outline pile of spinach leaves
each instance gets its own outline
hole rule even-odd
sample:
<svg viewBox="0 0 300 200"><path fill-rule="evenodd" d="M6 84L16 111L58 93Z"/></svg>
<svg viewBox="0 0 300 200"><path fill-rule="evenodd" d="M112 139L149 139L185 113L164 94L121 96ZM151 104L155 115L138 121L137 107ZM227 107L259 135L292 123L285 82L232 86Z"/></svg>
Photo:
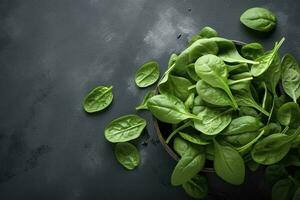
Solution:
<svg viewBox="0 0 300 200"><path fill-rule="evenodd" d="M187 47L179 54L172 54L169 60L167 69L160 78L159 66L157 62L151 61L142 65L135 75L135 81L138 87L144 88L158 82L156 90L148 92L136 110L148 110L161 122L171 124L168 136L165 140L170 145L180 158L171 176L171 184L175 186L181 186L188 195L196 199L204 199L208 192L207 180L202 170L208 167L213 167L216 174L225 181L234 185L241 185L245 180L245 170L255 171L261 166L266 166L266 177L269 183L273 185L272 200L300 199L300 108L299 104L300 90L300 68L295 58L290 54L280 57L279 50L285 39L276 42L273 49L266 51L260 43L252 43L238 46L231 40L220 37L213 28L205 27L197 34L191 37ZM141 135L147 123L143 118L131 114L115 119L106 126L104 133L106 139L110 142L115 144L115 155L117 159L126 169L131 170L138 166L140 162L140 156L138 150L130 141L134 140ZM83 106L86 112L91 113L101 111L110 105L113 99L112 86L98 86L89 93L84 99ZM272 28L273 24L267 26L259 20L252 18L255 10L247 11L242 18L242 22L252 27L257 27L264 31L266 27ZM272 19L270 23L276 20L267 11L261 10Z"/></svg>

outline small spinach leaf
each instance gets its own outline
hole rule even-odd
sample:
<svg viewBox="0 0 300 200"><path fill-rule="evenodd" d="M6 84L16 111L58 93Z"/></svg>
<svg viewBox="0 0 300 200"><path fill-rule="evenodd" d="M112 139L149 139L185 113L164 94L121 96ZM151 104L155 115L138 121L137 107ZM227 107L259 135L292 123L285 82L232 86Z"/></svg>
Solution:
<svg viewBox="0 0 300 200"><path fill-rule="evenodd" d="M241 52L242 56L248 59L254 60L263 55L264 53L264 49L262 45L258 43L250 43L245 45L241 48Z"/></svg>
<svg viewBox="0 0 300 200"><path fill-rule="evenodd" d="M186 193L191 197L197 199L202 199L206 197L208 193L208 185L206 177L199 175L197 175L190 180L183 184L182 186Z"/></svg>
<svg viewBox="0 0 300 200"><path fill-rule="evenodd" d="M136 107L136 110L146 110L148 109L147 104L148 99L149 99L154 96L155 96L155 91L152 90L148 92L147 93L139 106Z"/></svg>
<svg viewBox="0 0 300 200"><path fill-rule="evenodd" d="M143 130L146 126L146 121L142 118L136 115L126 115L112 121L106 126L104 131L105 137L108 141L113 143L130 141L131 140L138 138L141 134Z"/></svg>
<svg viewBox="0 0 300 200"><path fill-rule="evenodd" d="M267 32L271 31L275 26L276 24L276 18L274 14L270 11L264 8L256 7L246 10L241 16L240 19L241 23L248 27L249 28L256 30L256 31Z"/></svg>
<svg viewBox="0 0 300 200"><path fill-rule="evenodd" d="M142 65L138 70L135 75L135 83L136 83L138 87L147 87L155 83L159 78L159 67L158 63L154 61L150 61Z"/></svg>
<svg viewBox="0 0 300 200"><path fill-rule="evenodd" d="M113 95L112 91L113 87L111 86L108 87L104 86L98 86L88 93L88 94L85 98L83 104L84 110L89 113L92 113L100 111L104 109L110 105L113 99Z"/></svg>
<svg viewBox="0 0 300 200"><path fill-rule="evenodd" d="M138 166L140 162L140 156L138 151L136 147L130 143L126 142L124 143L117 143L115 147L115 155L120 164L124 166L126 169L131 170Z"/></svg>

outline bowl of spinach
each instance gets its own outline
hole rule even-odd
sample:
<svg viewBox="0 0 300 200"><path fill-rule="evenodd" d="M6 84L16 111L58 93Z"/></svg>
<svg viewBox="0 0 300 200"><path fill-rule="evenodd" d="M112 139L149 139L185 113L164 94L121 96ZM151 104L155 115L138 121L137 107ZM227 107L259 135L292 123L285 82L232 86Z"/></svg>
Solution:
<svg viewBox="0 0 300 200"><path fill-rule="evenodd" d="M186 48L178 54L173 53L168 62L166 71L160 76L159 64L155 61L150 61L142 65L135 74L136 87L145 88L158 82L156 90L148 92L136 110L148 110L154 116L154 124L158 138L171 157L177 161L170 179L172 186L181 186L188 195L196 199L204 199L208 194L209 177L217 176L222 182L237 186L244 184L246 177L246 171L257 171L262 170L265 174L267 182L272 185L272 200L295 200L300 198L300 109L299 105L300 89L300 68L295 58L289 53L281 57L279 50L283 44L285 37L275 43L273 48L266 51L262 45L256 42L247 44L218 36L217 32L212 27L204 27L200 32L191 37ZM135 114L127 114L111 121L104 129L104 137L115 146L115 156L118 162L127 170L132 170L139 166L141 158L138 149L134 144L142 134L147 125L146 120ZM250 8L243 13L240 20L245 26L256 31L269 32L276 27L276 17L272 12L264 8ZM100 112L108 107L113 101L113 86L99 86L89 92L83 103L84 110L88 113ZM226 185L221 185L214 194L222 195L222 199L231 196L219 190Z"/></svg>

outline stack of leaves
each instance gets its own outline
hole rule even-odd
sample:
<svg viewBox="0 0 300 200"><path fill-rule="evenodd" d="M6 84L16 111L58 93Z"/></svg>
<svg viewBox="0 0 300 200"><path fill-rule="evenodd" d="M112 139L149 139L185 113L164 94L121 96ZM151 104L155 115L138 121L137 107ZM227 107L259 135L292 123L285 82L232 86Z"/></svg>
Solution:
<svg viewBox="0 0 300 200"><path fill-rule="evenodd" d="M266 51L260 43L251 43L240 46L228 39L217 37L216 31L210 28L204 28L198 35L193 37L188 47L178 55L173 54L170 59L168 69L164 74L158 85L158 93L152 97L146 96L144 106L160 121L171 125L172 129L166 141L171 145L180 158L171 177L171 183L175 186L182 186L190 196L200 199L207 195L207 186L205 177L199 174L211 162L216 173L223 180L234 185L239 185L243 183L245 178L245 165L254 171L261 165L272 165L286 158L295 149L300 149L300 109L297 101L300 95L300 69L295 59L287 53L281 60L278 51L284 40L277 42L272 50Z"/></svg>
<svg viewBox="0 0 300 200"><path fill-rule="evenodd" d="M213 167L216 174L225 181L235 186L244 183L246 166L253 171L257 170L260 166L267 166L266 175L271 184L274 184L272 198L276 200L299 199L300 192L300 170L296 167L300 167L300 109L299 105L300 89L300 69L294 57L287 53L281 60L279 53L280 48L284 42L284 38L275 43L273 50L265 51L262 45L258 43L240 44L235 43L231 40L219 37L217 32L210 27L206 27L190 39L187 47L178 55L172 54L169 60L167 69L162 76L155 91L149 91L140 105L135 110L148 110L162 123L170 124L170 129L165 142L170 145L180 158L171 176L171 184L175 186L182 186L188 195L197 199L204 199L208 192L207 178L201 172L204 168ZM127 169L131 170L139 165L140 157L137 148L129 142L138 138L146 126L146 121L137 115L125 115L110 122L106 127L104 132L106 140L115 144L115 154L118 161ZM241 22L252 29L265 32L272 30L275 26L276 18L267 10L259 8L254 8L246 11L241 17ZM90 92L84 100L84 109L90 113L101 111L111 103L113 98L112 87L100 86ZM135 82L138 87L144 88L154 84L159 78L159 67L155 61L151 61L141 66L135 76ZM292 171L288 170L292 166Z"/></svg>

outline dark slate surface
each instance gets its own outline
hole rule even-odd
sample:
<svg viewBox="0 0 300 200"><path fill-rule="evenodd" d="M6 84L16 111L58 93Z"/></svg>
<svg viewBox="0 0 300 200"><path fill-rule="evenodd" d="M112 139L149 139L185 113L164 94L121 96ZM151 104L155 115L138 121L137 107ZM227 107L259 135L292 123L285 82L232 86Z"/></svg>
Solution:
<svg viewBox="0 0 300 200"><path fill-rule="evenodd" d="M195 33L206 24L214 27L222 36L247 42L260 41L269 48L284 35L287 39L281 51L290 51L300 61L300 36L299 17L300 4L294 0L269 1L213 0L173 0L50 0L0 0L0 7L0 196L1 200L35 199L52 200L68 200L78 199L82 200L155 199L189 199L180 188L171 187L169 183L170 174L175 163L167 154L157 140L151 121L151 116L145 112L140 114L148 120L148 131L138 143L142 158L141 166L137 170L129 172L124 170L115 160L111 145L104 140L103 127L113 118L134 112L135 105L139 103L146 91L136 88L133 79L134 73L140 64L150 59L157 59L164 70L170 53L180 51L185 45L188 37ZM235 187L224 184L215 177L210 178L211 192L210 199L268 199L268 190L264 185L260 174L247 176L247 183L242 187ZM239 16L245 9L254 6L263 6L275 12L279 20L277 29L269 36L254 34L239 24ZM110 108L99 114L87 115L82 110L81 103L85 93L96 85L113 85L115 98ZM141 145L141 141L147 141L148 145ZM183 35L177 40L179 34Z"/></svg>

